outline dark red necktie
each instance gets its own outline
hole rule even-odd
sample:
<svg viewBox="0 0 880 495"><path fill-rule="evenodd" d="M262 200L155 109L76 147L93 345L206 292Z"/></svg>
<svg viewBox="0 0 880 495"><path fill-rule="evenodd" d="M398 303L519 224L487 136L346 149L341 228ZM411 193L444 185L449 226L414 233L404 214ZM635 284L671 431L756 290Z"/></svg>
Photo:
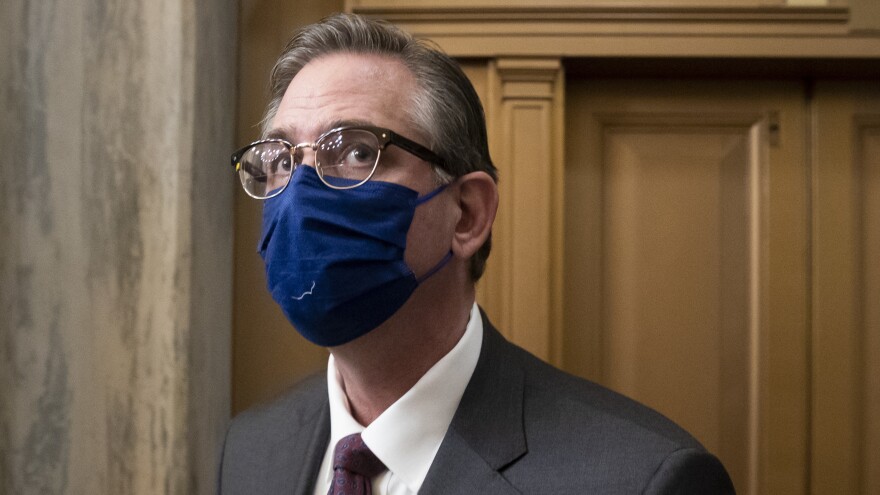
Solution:
<svg viewBox="0 0 880 495"><path fill-rule="evenodd" d="M333 460L334 473L328 495L372 495L371 479L387 469L384 465L369 449L364 443L359 433L343 437L336 445Z"/></svg>

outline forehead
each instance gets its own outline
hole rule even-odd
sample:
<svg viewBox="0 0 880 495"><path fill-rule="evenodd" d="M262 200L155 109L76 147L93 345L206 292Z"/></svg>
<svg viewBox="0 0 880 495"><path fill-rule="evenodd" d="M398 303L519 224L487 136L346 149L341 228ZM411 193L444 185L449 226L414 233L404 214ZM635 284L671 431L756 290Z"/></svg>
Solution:
<svg viewBox="0 0 880 495"><path fill-rule="evenodd" d="M325 131L341 123L352 122L366 123L389 128L404 134L408 131L408 110L416 85L414 77L407 67L398 59L384 55L337 53L320 57L306 64L289 85L283 97L270 127L274 133L283 135L294 141L312 140Z"/></svg>

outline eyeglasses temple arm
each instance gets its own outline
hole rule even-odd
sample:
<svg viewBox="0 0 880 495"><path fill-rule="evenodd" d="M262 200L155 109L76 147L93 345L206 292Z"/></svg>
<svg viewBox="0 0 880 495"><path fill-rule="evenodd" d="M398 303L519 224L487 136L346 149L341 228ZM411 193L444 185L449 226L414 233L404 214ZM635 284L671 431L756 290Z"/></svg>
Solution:
<svg viewBox="0 0 880 495"><path fill-rule="evenodd" d="M429 149L417 143L395 133L389 131L389 135L388 142L395 145L416 156L422 159L444 168L445 163L444 159Z"/></svg>
<svg viewBox="0 0 880 495"><path fill-rule="evenodd" d="M236 172L237 172L242 168L256 180L259 182L266 182L267 178L263 172L256 168L252 165L248 163L242 164L240 160L240 153L235 153L232 158L232 164Z"/></svg>

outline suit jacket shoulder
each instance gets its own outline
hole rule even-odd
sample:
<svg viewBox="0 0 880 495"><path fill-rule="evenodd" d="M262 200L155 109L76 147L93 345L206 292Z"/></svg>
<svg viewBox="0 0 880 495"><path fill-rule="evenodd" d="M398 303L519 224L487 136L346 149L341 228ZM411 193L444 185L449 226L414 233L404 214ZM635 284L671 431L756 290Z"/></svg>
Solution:
<svg viewBox="0 0 880 495"><path fill-rule="evenodd" d="M329 438L329 406L327 396L326 373L317 373L302 382L273 402L244 412L236 416L227 433L220 467L219 493L226 494L303 494L310 493L313 483L317 476Z"/></svg>
<svg viewBox="0 0 880 495"><path fill-rule="evenodd" d="M565 374L506 341L484 316L484 340L478 363L420 492L426 494L600 493L604 494L669 493L734 493L724 467L691 436L663 416L631 400L591 382ZM283 493L310 494L329 440L329 410L325 374L316 374L271 404L237 415L228 431L221 464L220 491L224 494Z"/></svg>
<svg viewBox="0 0 880 495"><path fill-rule="evenodd" d="M559 371L505 340L484 317L484 342L478 364L423 487L424 493L732 493L733 489L724 467L688 433L660 414L604 387Z"/></svg>

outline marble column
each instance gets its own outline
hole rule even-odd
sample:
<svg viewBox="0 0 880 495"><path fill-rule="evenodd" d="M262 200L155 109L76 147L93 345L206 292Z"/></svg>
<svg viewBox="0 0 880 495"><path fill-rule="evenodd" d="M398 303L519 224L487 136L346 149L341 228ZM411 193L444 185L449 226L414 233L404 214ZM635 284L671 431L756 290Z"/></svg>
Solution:
<svg viewBox="0 0 880 495"><path fill-rule="evenodd" d="M234 0L3 0L0 4L0 109L0 419L0 494L173 494L210 493L214 490L218 454L229 416L232 193L234 185L227 158L232 148L237 4Z"/></svg>

